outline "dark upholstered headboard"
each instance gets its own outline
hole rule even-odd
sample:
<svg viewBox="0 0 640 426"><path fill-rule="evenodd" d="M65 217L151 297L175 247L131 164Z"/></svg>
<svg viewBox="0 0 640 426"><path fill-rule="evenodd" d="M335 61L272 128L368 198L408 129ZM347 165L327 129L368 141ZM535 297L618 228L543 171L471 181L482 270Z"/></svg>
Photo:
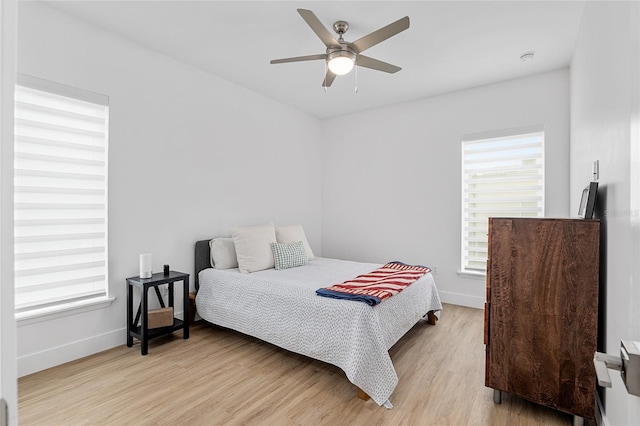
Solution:
<svg viewBox="0 0 640 426"><path fill-rule="evenodd" d="M196 292L199 288L199 282L198 275L200 271L207 268L211 268L210 251L210 244L209 246L210 239L206 240L200 240L195 243L195 284Z"/></svg>

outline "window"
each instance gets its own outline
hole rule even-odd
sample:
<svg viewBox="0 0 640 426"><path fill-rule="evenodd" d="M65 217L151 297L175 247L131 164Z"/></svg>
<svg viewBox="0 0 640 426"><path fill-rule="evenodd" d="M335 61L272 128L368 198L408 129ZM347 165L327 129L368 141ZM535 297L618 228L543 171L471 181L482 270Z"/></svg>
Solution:
<svg viewBox="0 0 640 426"><path fill-rule="evenodd" d="M38 309L107 295L107 177L108 97L24 75L19 75L15 95L15 169L14 173L15 281L15 305L17 314Z"/></svg>
<svg viewBox="0 0 640 426"><path fill-rule="evenodd" d="M488 217L542 217L544 213L544 163L543 158L544 132L542 126L534 126L526 128L515 129L487 134L464 136L462 143L462 273L482 273L486 272L487 249Z"/></svg>

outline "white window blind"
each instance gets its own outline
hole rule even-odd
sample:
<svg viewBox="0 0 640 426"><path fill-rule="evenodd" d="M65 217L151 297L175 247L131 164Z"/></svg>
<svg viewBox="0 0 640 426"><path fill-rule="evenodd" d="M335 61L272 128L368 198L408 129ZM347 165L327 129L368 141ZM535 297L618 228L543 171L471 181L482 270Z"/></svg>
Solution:
<svg viewBox="0 0 640 426"><path fill-rule="evenodd" d="M108 97L42 80L19 75L15 95L15 208L15 295L16 313L88 298L105 296L107 291L107 155L108 129Z"/></svg>
<svg viewBox="0 0 640 426"><path fill-rule="evenodd" d="M490 134L464 136L462 143L462 270L468 272L484 272L486 268L488 240L488 217L544 217L544 132L541 125L526 128L516 129Z"/></svg>

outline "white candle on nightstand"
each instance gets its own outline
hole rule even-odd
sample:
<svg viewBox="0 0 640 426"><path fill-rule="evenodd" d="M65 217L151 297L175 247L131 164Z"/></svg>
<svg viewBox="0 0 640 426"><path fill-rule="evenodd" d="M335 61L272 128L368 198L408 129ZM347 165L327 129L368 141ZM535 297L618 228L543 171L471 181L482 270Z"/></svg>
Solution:
<svg viewBox="0 0 640 426"><path fill-rule="evenodd" d="M145 254L141 254L140 257L140 278L150 278L152 275L152 255L149 253Z"/></svg>

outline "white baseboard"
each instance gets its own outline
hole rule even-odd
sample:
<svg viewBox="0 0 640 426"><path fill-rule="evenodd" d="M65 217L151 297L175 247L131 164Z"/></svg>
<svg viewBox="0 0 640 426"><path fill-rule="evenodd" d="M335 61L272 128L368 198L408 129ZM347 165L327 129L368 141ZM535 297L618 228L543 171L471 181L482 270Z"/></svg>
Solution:
<svg viewBox="0 0 640 426"><path fill-rule="evenodd" d="M456 305L469 307L481 309L484 309L485 298L481 297L474 296L463 294L454 293L442 291L438 291L442 302Z"/></svg>
<svg viewBox="0 0 640 426"><path fill-rule="evenodd" d="M18 367L18 377L22 377L34 373L88 356L122 345L126 344L126 329L122 328L98 335L79 340L55 347L49 348L40 352L25 355L18 357L17 361ZM182 311L176 311L174 315L178 318L183 318Z"/></svg>
<svg viewBox="0 0 640 426"><path fill-rule="evenodd" d="M26 355L19 357L17 361L18 367L18 377L21 377L56 366L106 350L126 343L126 330L123 328L117 330L68 343L60 346L49 348L43 351Z"/></svg>

